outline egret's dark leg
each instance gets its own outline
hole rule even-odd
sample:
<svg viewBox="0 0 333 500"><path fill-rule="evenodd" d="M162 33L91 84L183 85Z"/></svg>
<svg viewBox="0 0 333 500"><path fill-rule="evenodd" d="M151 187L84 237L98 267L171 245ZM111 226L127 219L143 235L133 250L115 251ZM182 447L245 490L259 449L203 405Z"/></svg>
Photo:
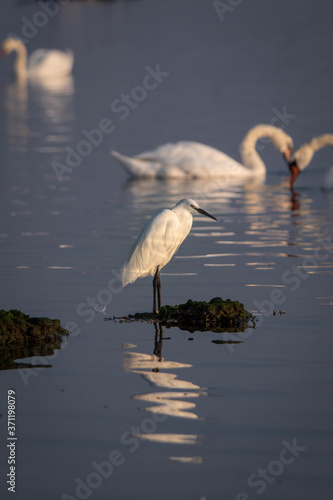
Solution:
<svg viewBox="0 0 333 500"><path fill-rule="evenodd" d="M153 282L153 314L156 314L156 284L155 276L154 275Z"/></svg>
<svg viewBox="0 0 333 500"><path fill-rule="evenodd" d="M161 306L161 288L160 271L158 267L158 275L157 286L158 302L158 310L160 310Z"/></svg>
<svg viewBox="0 0 333 500"><path fill-rule="evenodd" d="M153 279L153 296L154 294L153 301L153 314L157 314L158 312L157 307L156 309L157 295L158 297L158 306L160 309L160 280L159 267L158 265Z"/></svg>

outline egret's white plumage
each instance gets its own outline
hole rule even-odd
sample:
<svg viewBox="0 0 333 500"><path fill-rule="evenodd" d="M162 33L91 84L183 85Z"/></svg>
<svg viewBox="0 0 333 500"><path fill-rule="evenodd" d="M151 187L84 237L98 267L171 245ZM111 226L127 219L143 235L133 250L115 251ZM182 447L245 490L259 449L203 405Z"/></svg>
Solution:
<svg viewBox="0 0 333 500"><path fill-rule="evenodd" d="M17 54L14 66L16 76L19 81L23 81L27 78L47 78L62 77L70 74L72 70L74 59L73 52L71 51L64 52L59 50L55 50L39 49L33 52L28 59L26 46L24 44L19 38L9 37L2 42L1 49L3 55L7 55L14 50Z"/></svg>
<svg viewBox="0 0 333 500"><path fill-rule="evenodd" d="M196 212L207 216L217 220L217 219L200 208L198 204L193 200L188 198L180 201L171 209L165 209L158 212L147 222L131 249L122 269L122 286L132 283L137 279L150 275L154 276L154 312L156 312L156 294L158 291L159 297L159 307L160 305L160 296L159 292L160 286L159 274L161 269L167 264L191 230L193 219L191 214Z"/></svg>
<svg viewBox="0 0 333 500"><path fill-rule="evenodd" d="M269 138L273 144L285 157L288 162L293 143L292 138L282 130L271 125L258 125L249 130L244 139L241 146L241 152L242 164L215 148L199 143L187 141L178 142L174 144L170 143L158 147L153 151L142 153L132 158L120 154L114 151L112 153L128 171L131 177L137 178L141 177L160 178L177 178L181 179L194 178L210 178L227 177L240 179L255 176L266 176L266 167L255 148L257 141L263 137Z"/></svg>
<svg viewBox="0 0 333 500"><path fill-rule="evenodd" d="M137 278L155 274L157 266L164 267L170 260L190 231L192 224L192 216L189 211L184 211L180 220L174 209L164 209L158 213L146 224L132 248L123 268L122 281L123 279L123 286L134 282Z"/></svg>
<svg viewBox="0 0 333 500"><path fill-rule="evenodd" d="M329 146L333 146L333 134L323 134L323 135L315 137L308 143L304 144L293 153L290 160L290 167L292 174L291 182L291 186L293 186L300 172L304 170L310 163L313 157L315 152L324 147ZM324 186L328 189L332 189L328 187L332 183L330 171L329 171L326 176L324 180Z"/></svg>

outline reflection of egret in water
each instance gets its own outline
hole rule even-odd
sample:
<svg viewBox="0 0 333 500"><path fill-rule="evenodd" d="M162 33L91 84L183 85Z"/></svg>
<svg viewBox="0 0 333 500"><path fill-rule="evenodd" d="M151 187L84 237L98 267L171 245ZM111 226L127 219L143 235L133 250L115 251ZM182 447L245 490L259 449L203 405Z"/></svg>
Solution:
<svg viewBox="0 0 333 500"><path fill-rule="evenodd" d="M162 355L163 332L162 327L159 323L154 323L155 331L154 354L137 353L132 351L127 351L123 367L125 371L138 374L152 386L160 388L168 389L168 391L158 392L152 392L144 394L135 395L133 399L148 403L152 405L140 409L155 414L190 419L199 419L198 415L191 411L197 406L193 402L187 400L197 398L207 394L198 386L189 381L178 379L177 374L171 373L165 373L164 370L175 370L193 367L191 365L173 361L165 361ZM146 433L135 436L146 440L179 444L195 444L198 440L198 435L176 434L172 434Z"/></svg>

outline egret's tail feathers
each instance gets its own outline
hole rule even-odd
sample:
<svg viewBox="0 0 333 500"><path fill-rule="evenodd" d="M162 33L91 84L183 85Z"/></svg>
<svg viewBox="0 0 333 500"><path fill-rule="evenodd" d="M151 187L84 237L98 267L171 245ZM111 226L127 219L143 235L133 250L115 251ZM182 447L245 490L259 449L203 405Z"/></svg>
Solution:
<svg viewBox="0 0 333 500"><path fill-rule="evenodd" d="M126 287L125 286L134 282L136 278L132 279L134 278L125 270L122 270L122 287Z"/></svg>
<svg viewBox="0 0 333 500"><path fill-rule="evenodd" d="M110 152L126 169L130 176L135 177L152 177L156 174L148 168L147 170L147 162L143 160L136 158L131 158L121 154L115 151Z"/></svg>
<svg viewBox="0 0 333 500"><path fill-rule="evenodd" d="M142 278L148 276L150 273L151 275L150 270L143 269L137 266L134 266L127 262L122 269L121 272L122 287L125 287L126 285L134 283L138 278Z"/></svg>
<svg viewBox="0 0 333 500"><path fill-rule="evenodd" d="M127 270L126 269L125 264L124 266L121 270L121 279L122 287L124 287L128 284L130 283L129 274Z"/></svg>
<svg viewBox="0 0 333 500"><path fill-rule="evenodd" d="M137 274L139 273L135 273L128 271L124 270L122 273L122 287L125 287L126 285L134 283L138 277L142 277Z"/></svg>

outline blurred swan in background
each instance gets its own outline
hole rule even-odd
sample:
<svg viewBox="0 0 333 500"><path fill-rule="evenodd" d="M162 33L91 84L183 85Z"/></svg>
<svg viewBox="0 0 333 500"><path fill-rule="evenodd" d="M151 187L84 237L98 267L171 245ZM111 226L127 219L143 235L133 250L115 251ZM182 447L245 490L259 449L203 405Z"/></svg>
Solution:
<svg viewBox="0 0 333 500"><path fill-rule="evenodd" d="M290 183L292 189L298 176L300 172L304 170L310 163L312 159L315 152L324 147L329 146L333 146L333 134L324 134L313 138L310 142L303 145L295 151L290 160L289 167L291 172ZM326 189L333 189L333 172L331 168L326 175L324 179L324 183L323 187Z"/></svg>
<svg viewBox="0 0 333 500"><path fill-rule="evenodd" d="M266 176L266 167L255 148L258 140L263 137L269 138L275 147L283 154L288 164L293 144L292 138L279 128L269 125L260 124L250 129L246 135L241 145L241 154L242 164L215 148L196 142L184 141L173 144L169 143L158 147L153 151L142 153L132 158L125 156L113 151L112 155L117 158L133 178L147 177L152 178L175 178L182 179L227 177L244 179L253 176Z"/></svg>
<svg viewBox="0 0 333 500"><path fill-rule="evenodd" d="M70 74L71 73L74 61L74 56L72 51L62 52L64 51L55 50L39 49L33 52L28 59L26 46L24 44L21 40L13 37L9 37L2 42L1 49L2 55L6 56L13 51L17 53L16 59L14 65L14 69L17 80L23 82L28 78L47 78L62 77Z"/></svg>

